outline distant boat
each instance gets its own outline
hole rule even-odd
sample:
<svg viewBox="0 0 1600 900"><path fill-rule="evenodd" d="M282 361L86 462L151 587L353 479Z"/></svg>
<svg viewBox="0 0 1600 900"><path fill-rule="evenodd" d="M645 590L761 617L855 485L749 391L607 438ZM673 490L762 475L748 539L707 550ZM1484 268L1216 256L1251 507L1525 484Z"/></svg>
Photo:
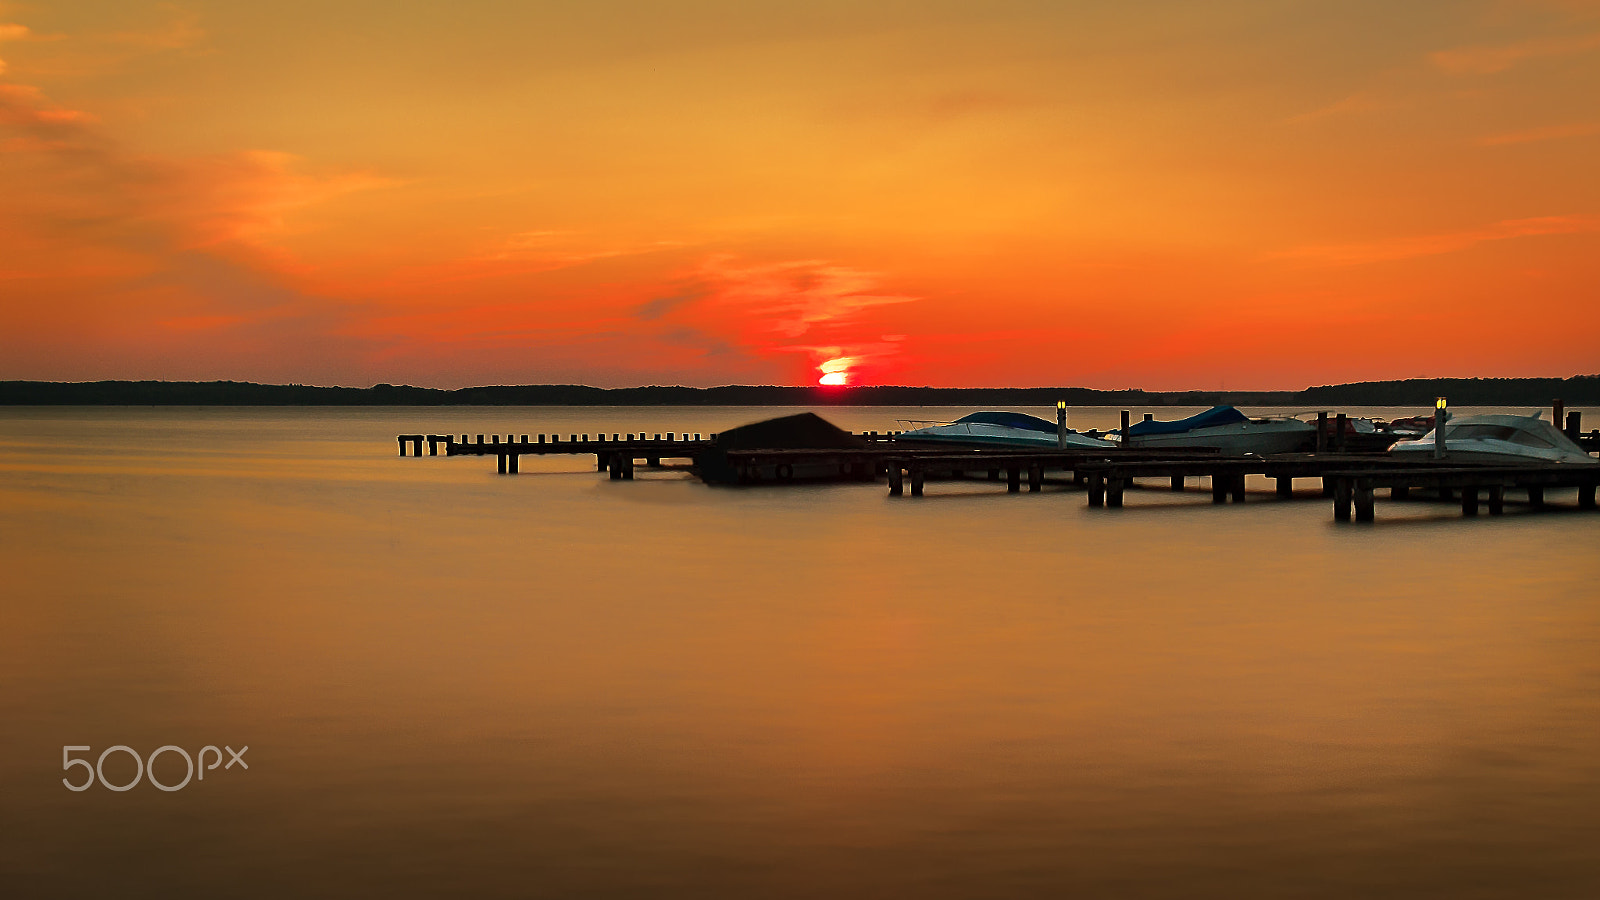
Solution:
<svg viewBox="0 0 1600 900"><path fill-rule="evenodd" d="M929 446L1035 449L1055 449L1061 446L1057 424L1031 415L1005 411L985 411L973 413L949 423L932 424L925 427L900 433L895 440L897 444ZM1068 449L1095 449L1116 450L1117 444L1090 435L1068 430L1065 434L1065 444Z"/></svg>
<svg viewBox="0 0 1600 900"><path fill-rule="evenodd" d="M1447 419L1445 426L1445 460L1456 463L1505 465L1556 464L1597 465L1600 461L1586 452L1562 432L1540 418L1538 413L1530 416L1486 414ZM1435 449L1436 432L1430 431L1419 439L1397 442L1388 450L1394 458L1408 460L1432 460Z"/></svg>
<svg viewBox="0 0 1600 900"><path fill-rule="evenodd" d="M1132 424L1124 441L1132 449L1207 449L1230 455L1263 454L1289 452L1306 448L1314 443L1315 426L1297 419L1282 417L1250 418L1232 406L1216 406L1199 414L1177 421L1145 421Z"/></svg>

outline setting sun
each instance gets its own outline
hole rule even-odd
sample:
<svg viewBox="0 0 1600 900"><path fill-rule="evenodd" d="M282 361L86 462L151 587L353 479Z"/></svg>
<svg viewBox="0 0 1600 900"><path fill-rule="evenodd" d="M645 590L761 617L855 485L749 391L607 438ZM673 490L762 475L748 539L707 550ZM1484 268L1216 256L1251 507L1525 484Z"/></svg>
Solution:
<svg viewBox="0 0 1600 900"><path fill-rule="evenodd" d="M850 384L850 369L857 362L855 358L848 356L842 356L826 360L816 368L823 373L819 379L819 384L823 385L840 386Z"/></svg>

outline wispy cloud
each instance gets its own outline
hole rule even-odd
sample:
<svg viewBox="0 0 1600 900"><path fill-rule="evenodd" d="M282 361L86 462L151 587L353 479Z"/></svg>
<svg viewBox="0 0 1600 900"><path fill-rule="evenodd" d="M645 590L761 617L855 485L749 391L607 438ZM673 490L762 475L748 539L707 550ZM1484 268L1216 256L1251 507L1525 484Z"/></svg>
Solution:
<svg viewBox="0 0 1600 900"><path fill-rule="evenodd" d="M1398 99L1381 95L1373 91L1360 91L1325 106L1289 117L1286 121L1292 123L1305 123L1326 119L1396 108L1403 105Z"/></svg>
<svg viewBox="0 0 1600 900"><path fill-rule="evenodd" d="M196 14L163 4L160 9L166 18L147 28L71 35L38 33L19 23L0 23L0 42L22 42L52 45L47 53L37 52L31 54L27 67L29 75L76 78L117 71L136 60L175 51L203 51L207 35ZM0 59L0 74L8 70L5 61Z"/></svg>
<svg viewBox="0 0 1600 900"><path fill-rule="evenodd" d="M1338 265L1352 265L1396 260L1456 252L1482 243L1534 236L1581 233L1600 231L1600 215L1562 215L1508 220L1474 229L1430 235L1403 237L1382 241L1350 244L1305 246L1274 255L1278 258L1295 259Z"/></svg>
<svg viewBox="0 0 1600 900"><path fill-rule="evenodd" d="M64 336L97 329L104 359L133 359L143 354L191 356L221 375L234 362L250 357L260 365L280 365L278 358L324 351L347 354L354 345L338 331L348 305L300 287L276 238L293 230L293 213L346 193L387 184L386 179L364 172L313 173L306 161L288 154L256 150L194 158L153 156L128 149L90 112L60 104L33 85L0 82L0 150L8 163L0 168L0 233L10 245L30 248L7 259L8 274L21 286L11 293L21 304L31 300ZM56 272L54 281L29 277L38 272ZM225 345L209 342L222 331L229 335ZM71 282L75 289L59 294L59 284Z"/></svg>
<svg viewBox="0 0 1600 900"><path fill-rule="evenodd" d="M635 317L659 329L674 329L692 323L692 334L712 344L764 359L777 355L805 355L813 368L829 361L856 370L874 368L903 349L901 335L881 335L862 321L864 312L877 307L914 302L920 298L881 290L881 274L822 260L800 260L772 263L749 263L729 255L715 255L705 259L668 291L636 307Z"/></svg>
<svg viewBox="0 0 1600 900"><path fill-rule="evenodd" d="M1428 58L1439 69L1454 75L1491 74L1507 70L1528 59L1573 55L1600 48L1600 32L1588 34L1531 39L1498 46L1470 46L1434 52Z"/></svg>
<svg viewBox="0 0 1600 900"><path fill-rule="evenodd" d="M1588 122L1549 126L1521 131L1487 136L1478 139L1477 143L1484 146L1500 146L1538 142L1590 135L1600 133L1600 122Z"/></svg>

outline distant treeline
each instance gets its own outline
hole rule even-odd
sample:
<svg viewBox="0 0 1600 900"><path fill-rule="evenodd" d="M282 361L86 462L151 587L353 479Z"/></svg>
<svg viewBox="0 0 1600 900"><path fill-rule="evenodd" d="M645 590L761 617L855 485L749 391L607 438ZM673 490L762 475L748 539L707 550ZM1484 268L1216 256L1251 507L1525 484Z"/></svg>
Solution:
<svg viewBox="0 0 1600 900"><path fill-rule="evenodd" d="M1031 388L837 387L732 386L709 388L665 386L607 389L576 385L486 386L448 390L381 384L368 388L217 382L108 381L77 383L0 381L0 405L340 406L443 406L447 405L514 406L827 406L831 405L999 407L1052 406L1061 399L1073 406L1300 406L1317 409L1344 406L1432 406L1435 398L1444 395L1454 406L1542 406L1557 398L1571 405L1600 405L1600 374L1565 378L1463 379L1418 379L1323 386L1297 391L1180 391L1100 390L1073 387Z"/></svg>

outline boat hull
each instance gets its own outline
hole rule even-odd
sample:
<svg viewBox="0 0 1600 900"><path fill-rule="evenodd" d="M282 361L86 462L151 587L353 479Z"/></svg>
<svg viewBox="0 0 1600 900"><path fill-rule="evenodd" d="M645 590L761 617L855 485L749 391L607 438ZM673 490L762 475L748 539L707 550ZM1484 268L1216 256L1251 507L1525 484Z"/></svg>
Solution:
<svg viewBox="0 0 1600 900"><path fill-rule="evenodd" d="M1315 428L1310 424L1293 420L1265 422L1243 422L1193 429L1189 431L1165 434L1137 435L1130 439L1129 446L1134 449L1176 450L1185 449L1214 450L1225 455L1272 454L1300 450L1314 440Z"/></svg>
<svg viewBox="0 0 1600 900"><path fill-rule="evenodd" d="M983 424L955 423L904 432L896 437L896 444L917 447L999 448L1050 450L1060 448L1060 441L1057 435L1034 431ZM1118 445L1110 442L1069 431L1066 435L1066 449L1091 449L1116 450Z"/></svg>

